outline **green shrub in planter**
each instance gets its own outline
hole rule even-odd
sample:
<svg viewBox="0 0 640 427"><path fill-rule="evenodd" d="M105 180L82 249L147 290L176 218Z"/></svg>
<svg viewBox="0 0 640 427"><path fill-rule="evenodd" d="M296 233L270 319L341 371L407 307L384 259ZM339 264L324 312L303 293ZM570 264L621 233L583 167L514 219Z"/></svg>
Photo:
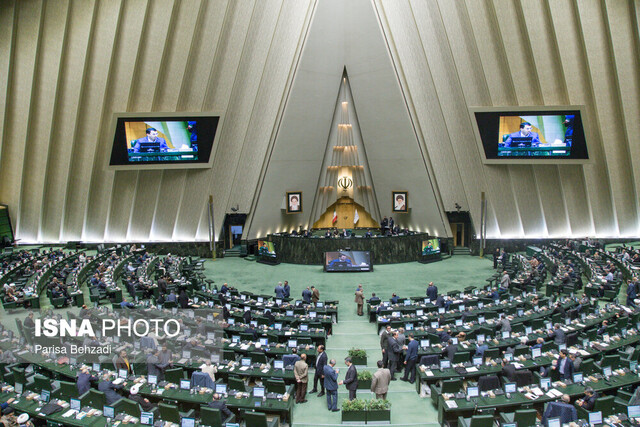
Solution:
<svg viewBox="0 0 640 427"><path fill-rule="evenodd" d="M366 350L353 348L348 351L348 355L351 359L353 364L356 365L366 365L367 363L367 355Z"/></svg>
<svg viewBox="0 0 640 427"><path fill-rule="evenodd" d="M371 389L372 379L372 375L370 371L366 370L360 370L362 371L358 371L358 389L361 390L369 390Z"/></svg>
<svg viewBox="0 0 640 427"><path fill-rule="evenodd" d="M386 421L390 422L390 412L391 404L388 400L376 399L372 399L366 402L367 413L367 422L373 422Z"/></svg>
<svg viewBox="0 0 640 427"><path fill-rule="evenodd" d="M366 414L367 416L366 407L367 404L365 400L361 399L355 399L351 401L345 399L342 403L342 422L366 422Z"/></svg>

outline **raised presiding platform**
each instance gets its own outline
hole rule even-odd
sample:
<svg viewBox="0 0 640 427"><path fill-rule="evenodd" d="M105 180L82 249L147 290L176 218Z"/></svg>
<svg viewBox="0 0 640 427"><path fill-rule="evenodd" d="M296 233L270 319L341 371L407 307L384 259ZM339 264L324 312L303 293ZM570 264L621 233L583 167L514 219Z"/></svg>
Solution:
<svg viewBox="0 0 640 427"><path fill-rule="evenodd" d="M422 242L431 238L425 233L416 233L410 235L382 237L362 237L334 238L270 235L268 239L274 243L279 262L313 265L324 265L324 252L332 252L341 250L362 251L370 251L372 265L418 261L422 259Z"/></svg>

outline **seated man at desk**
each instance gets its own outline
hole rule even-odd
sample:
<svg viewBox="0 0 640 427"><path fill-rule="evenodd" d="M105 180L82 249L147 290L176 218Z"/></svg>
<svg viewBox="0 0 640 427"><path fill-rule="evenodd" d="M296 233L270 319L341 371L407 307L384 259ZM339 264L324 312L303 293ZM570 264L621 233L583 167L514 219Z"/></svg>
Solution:
<svg viewBox="0 0 640 427"><path fill-rule="evenodd" d="M597 395L591 386L585 389L585 394L583 398L576 401L576 404L580 406L588 411L592 411L595 405L597 399Z"/></svg>
<svg viewBox="0 0 640 427"><path fill-rule="evenodd" d="M103 376L101 380L98 385L98 390L104 393L107 405L111 405L122 397L118 394L116 390L122 389L125 383L115 384L110 380L111 374L107 372Z"/></svg>
<svg viewBox="0 0 640 427"><path fill-rule="evenodd" d="M133 401L138 403L143 411L147 412L152 411L155 406L150 400L139 395L139 390L140 386L135 384L130 390L129 395L129 399Z"/></svg>
<svg viewBox="0 0 640 427"><path fill-rule="evenodd" d="M147 128L146 131L146 136L137 140L136 141L132 148L135 153L146 152L167 152L168 146L165 139L158 137L158 131L154 128Z"/></svg>
<svg viewBox="0 0 640 427"><path fill-rule="evenodd" d="M531 142L529 146L534 147L538 147L541 143L539 136L536 132L532 132L532 127L531 123L527 122L520 123L520 131L510 134L505 143L505 147L516 147L520 146L520 144L524 145L521 138L531 138ZM513 137L518 139L514 141Z"/></svg>
<svg viewBox="0 0 640 427"><path fill-rule="evenodd" d="M217 409L222 413L223 419L225 419L232 415L231 411L227 408L226 404L224 401L220 400L221 398L220 394L216 393L214 393L212 399L212 401L208 403L208 406L212 408Z"/></svg>
<svg viewBox="0 0 640 427"><path fill-rule="evenodd" d="M352 262L350 258L348 258L346 254L340 254L339 258L337 258L331 261L329 265L331 267L337 267L341 266L345 267L350 267L352 266Z"/></svg>

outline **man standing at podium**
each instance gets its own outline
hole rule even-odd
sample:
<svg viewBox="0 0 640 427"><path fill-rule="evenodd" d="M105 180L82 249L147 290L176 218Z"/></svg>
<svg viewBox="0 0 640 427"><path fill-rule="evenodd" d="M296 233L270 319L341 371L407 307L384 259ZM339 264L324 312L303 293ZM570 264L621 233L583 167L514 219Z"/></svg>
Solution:
<svg viewBox="0 0 640 427"><path fill-rule="evenodd" d="M154 128L148 128L146 131L146 136L137 140L136 141L133 147L134 153L145 152L167 152L168 146L165 139L158 137L158 131Z"/></svg>

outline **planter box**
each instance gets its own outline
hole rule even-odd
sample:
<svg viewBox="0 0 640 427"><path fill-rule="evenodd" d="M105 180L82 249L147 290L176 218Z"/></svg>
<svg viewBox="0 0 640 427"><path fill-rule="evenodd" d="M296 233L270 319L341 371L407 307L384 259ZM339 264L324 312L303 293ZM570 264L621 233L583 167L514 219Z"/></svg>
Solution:
<svg viewBox="0 0 640 427"><path fill-rule="evenodd" d="M352 363L357 366L366 366L367 364L367 358L366 356L364 357L352 357Z"/></svg>
<svg viewBox="0 0 640 427"><path fill-rule="evenodd" d="M367 411L350 411L346 412L341 410L342 419L342 423L364 424L366 423L367 415Z"/></svg>
<svg viewBox="0 0 640 427"><path fill-rule="evenodd" d="M373 410L367 411L367 424L390 424L390 409L388 410Z"/></svg>
<svg viewBox="0 0 640 427"><path fill-rule="evenodd" d="M357 389L360 390L366 390L370 391L371 390L372 380L358 380L358 385Z"/></svg>

